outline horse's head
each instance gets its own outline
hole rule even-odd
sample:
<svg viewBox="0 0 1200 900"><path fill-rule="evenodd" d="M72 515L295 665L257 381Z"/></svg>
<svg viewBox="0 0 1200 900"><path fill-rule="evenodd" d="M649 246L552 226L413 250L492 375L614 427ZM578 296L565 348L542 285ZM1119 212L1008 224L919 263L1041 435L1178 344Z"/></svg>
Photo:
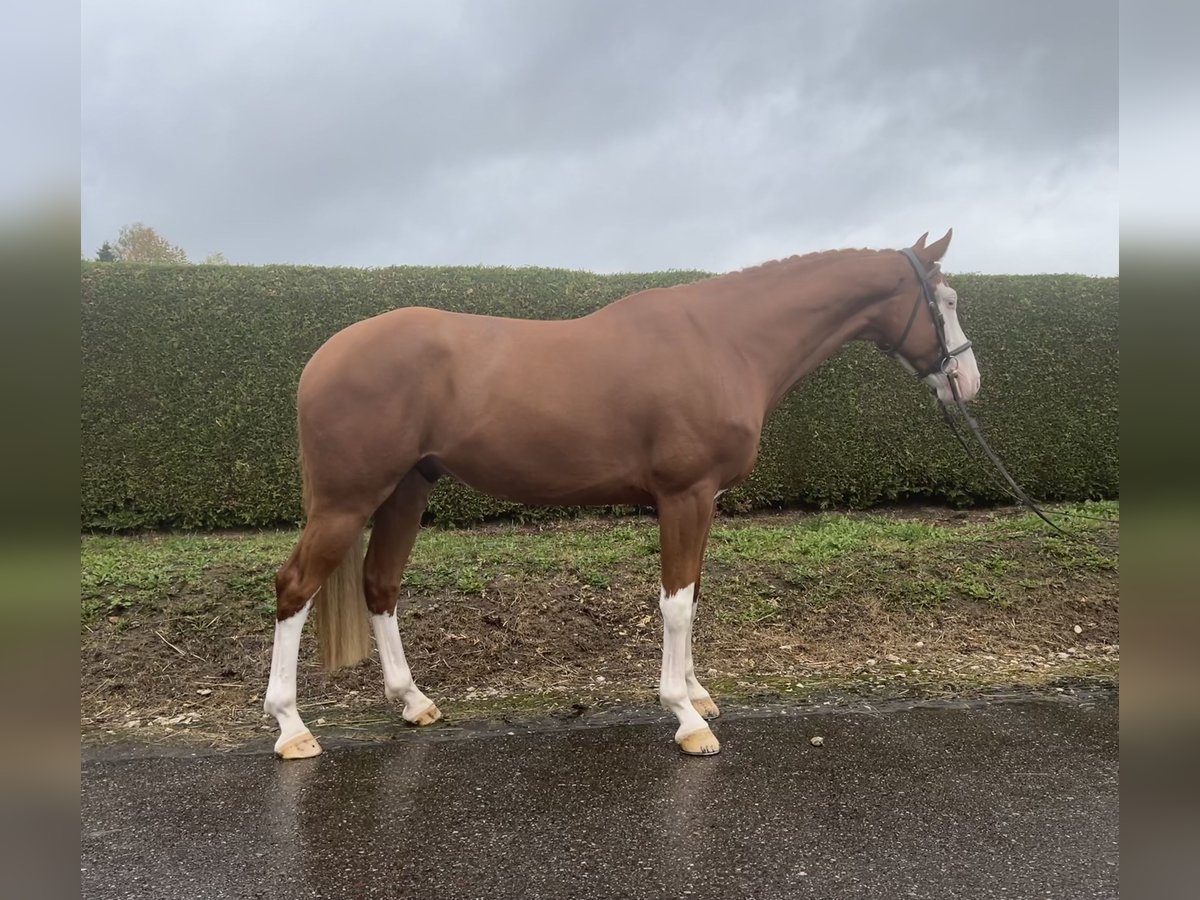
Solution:
<svg viewBox="0 0 1200 900"><path fill-rule="evenodd" d="M974 353L959 321L957 292L946 283L938 264L951 242L952 230L942 238L927 247L925 234L910 248L900 252L907 258L898 260L897 266L904 269L900 289L883 304L876 322L877 344L933 388L942 403L954 404L954 387L964 401L972 401L980 388L980 374Z"/></svg>

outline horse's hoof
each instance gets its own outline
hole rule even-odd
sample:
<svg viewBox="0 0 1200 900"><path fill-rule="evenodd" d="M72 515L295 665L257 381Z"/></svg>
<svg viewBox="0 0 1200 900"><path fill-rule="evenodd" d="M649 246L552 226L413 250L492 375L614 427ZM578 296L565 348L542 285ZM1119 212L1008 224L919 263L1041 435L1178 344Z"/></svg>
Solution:
<svg viewBox="0 0 1200 900"><path fill-rule="evenodd" d="M282 759L302 759L314 757L321 753L322 749L317 741L310 732L305 731L285 743L276 749L276 755Z"/></svg>
<svg viewBox="0 0 1200 900"><path fill-rule="evenodd" d="M403 717L409 724L420 727L431 725L441 719L442 715L440 711L435 704L431 702L429 706L416 716L410 717L406 715Z"/></svg>
<svg viewBox="0 0 1200 900"><path fill-rule="evenodd" d="M720 745L718 740L707 726L696 731L692 732L677 740L680 749L684 754L696 756L708 756L717 754L720 750Z"/></svg>
<svg viewBox="0 0 1200 900"><path fill-rule="evenodd" d="M714 719L720 716L720 710L716 703L710 698L702 698L704 699L693 700L692 704L697 713L706 719Z"/></svg>

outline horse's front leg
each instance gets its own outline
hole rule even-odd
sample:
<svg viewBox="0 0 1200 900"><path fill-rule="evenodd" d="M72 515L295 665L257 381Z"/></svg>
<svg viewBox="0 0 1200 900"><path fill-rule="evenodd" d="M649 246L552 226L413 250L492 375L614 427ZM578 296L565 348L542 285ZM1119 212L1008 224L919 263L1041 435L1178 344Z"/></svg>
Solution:
<svg viewBox="0 0 1200 900"><path fill-rule="evenodd" d="M664 629L662 667L659 689L660 704L674 713L679 723L675 739L681 750L689 755L711 755L719 752L720 745L705 721L704 714L716 715L716 706L696 678L692 661L691 639L703 553L714 512L713 492L709 485L680 494L662 498L658 501L662 573L660 600Z"/></svg>
<svg viewBox="0 0 1200 900"><path fill-rule="evenodd" d="M685 671L684 673L688 696L693 707L704 719L713 719L719 717L720 709L709 693L700 683L695 673L693 659L693 634L696 619L699 613L700 577L699 572L696 578L693 596L693 610L686 641Z"/></svg>

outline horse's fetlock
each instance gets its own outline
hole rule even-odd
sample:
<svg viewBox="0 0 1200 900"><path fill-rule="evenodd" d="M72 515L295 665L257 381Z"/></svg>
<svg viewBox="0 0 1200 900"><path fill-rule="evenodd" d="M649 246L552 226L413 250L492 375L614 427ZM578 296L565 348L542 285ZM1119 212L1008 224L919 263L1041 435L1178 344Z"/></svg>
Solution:
<svg viewBox="0 0 1200 900"><path fill-rule="evenodd" d="M686 687L673 685L660 685L659 692L659 700L661 705L665 708L670 709L689 702Z"/></svg>
<svg viewBox="0 0 1200 900"><path fill-rule="evenodd" d="M286 699L276 697L268 693L264 701L263 706L264 712L277 718L282 715L288 712L291 706Z"/></svg>
<svg viewBox="0 0 1200 900"><path fill-rule="evenodd" d="M414 685L414 681L410 673L406 676L400 677L393 680L385 680L385 696L390 700L395 700L403 698L411 691Z"/></svg>

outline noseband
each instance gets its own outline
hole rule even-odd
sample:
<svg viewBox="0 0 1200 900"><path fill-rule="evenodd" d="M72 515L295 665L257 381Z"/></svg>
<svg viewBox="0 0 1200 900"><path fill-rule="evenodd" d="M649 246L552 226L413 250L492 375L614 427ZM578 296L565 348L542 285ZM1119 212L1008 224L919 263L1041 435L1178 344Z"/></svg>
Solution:
<svg viewBox="0 0 1200 900"><path fill-rule="evenodd" d="M969 340L954 349L949 349L945 329L945 319L924 269L914 252L908 247L900 251L908 261L918 276L921 292L916 299L904 330L894 347L886 346L882 348L888 355L901 361L921 379L940 372L953 384L952 374L957 370L959 355L971 348L972 344ZM899 353L914 324L923 300L929 310L938 340L939 348L938 357L932 365L920 371Z"/></svg>

